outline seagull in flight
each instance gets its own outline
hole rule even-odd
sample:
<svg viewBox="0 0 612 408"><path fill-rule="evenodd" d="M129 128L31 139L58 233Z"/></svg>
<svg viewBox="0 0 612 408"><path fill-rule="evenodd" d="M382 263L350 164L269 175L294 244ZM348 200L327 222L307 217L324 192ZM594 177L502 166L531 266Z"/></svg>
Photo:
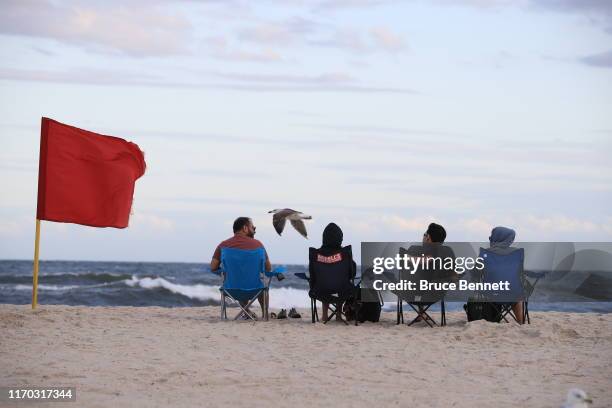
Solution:
<svg viewBox="0 0 612 408"><path fill-rule="evenodd" d="M279 235L281 235L285 226L286 220L289 220L292 226L303 236L307 239L307 233L305 225L303 221L305 219L312 219L311 215L306 215L301 212L286 208L284 209L275 209L268 212L274 214L272 222L275 229Z"/></svg>

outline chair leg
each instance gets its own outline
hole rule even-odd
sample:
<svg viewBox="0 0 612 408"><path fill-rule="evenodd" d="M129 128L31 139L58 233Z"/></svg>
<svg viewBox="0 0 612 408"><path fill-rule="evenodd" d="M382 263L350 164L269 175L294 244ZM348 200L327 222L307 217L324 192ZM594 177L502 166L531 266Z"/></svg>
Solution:
<svg viewBox="0 0 612 408"><path fill-rule="evenodd" d="M338 320L342 321L345 325L349 325L349 324L345 318L344 314L342 312L342 307L341 307L343 303L337 303L335 304L334 305L335 309L334 309L332 314L329 317L327 321L333 320L332 319L332 317L336 316L336 320Z"/></svg>
<svg viewBox="0 0 612 408"><path fill-rule="evenodd" d="M328 315L327 319L324 319L323 324L325 324L331 320L336 314L337 310L336 307L334 307L332 303L329 303L328 310ZM331 311L331 314L329 314L329 311Z"/></svg>
<svg viewBox="0 0 612 408"><path fill-rule="evenodd" d="M428 326L433 328L433 327L438 325L433 318L430 317L426 312L427 311L423 311L423 312L418 314L418 316L409 323L408 326L410 326L416 322L419 318L420 317L422 321L424 321Z"/></svg>
<svg viewBox="0 0 612 408"><path fill-rule="evenodd" d="M508 321L505 317L509 315L518 323L521 324L523 323L519 323L519 321L518 316L517 316L512 308L512 306L506 306L508 305L501 307L501 312L502 316L507 323ZM524 308L522 313L523 317L523 322L524 324Z"/></svg>
<svg viewBox="0 0 612 408"><path fill-rule="evenodd" d="M329 309L327 310L331 310L331 314L328 314L328 318L323 322L324 324L332 320L332 318L336 317L338 319L342 321L347 325L349 324L343 316L342 311L340 305L343 303L330 303L329 305Z"/></svg>
<svg viewBox="0 0 612 408"><path fill-rule="evenodd" d="M225 296L222 292L221 295L221 319L227 319L226 308L225 300Z"/></svg>
<svg viewBox="0 0 612 408"><path fill-rule="evenodd" d="M410 303L407 304L418 314L408 325L409 326L417 322L419 318L423 321L430 327L438 326L437 322L426 312L432 306L430 305L418 308Z"/></svg>
<svg viewBox="0 0 612 408"><path fill-rule="evenodd" d="M341 303L336 304L337 315L341 321L345 323L345 325L349 325L349 324L344 313L343 312L343 308L344 302L339 302Z"/></svg>
<svg viewBox="0 0 612 408"><path fill-rule="evenodd" d="M316 302L315 300L311 298L311 316L313 325L315 323L316 307Z"/></svg>
<svg viewBox="0 0 612 408"><path fill-rule="evenodd" d="M441 326L446 326L446 320L445 307L445 303L442 299L441 304Z"/></svg>
<svg viewBox="0 0 612 408"><path fill-rule="evenodd" d="M398 296L398 299L396 305L396 325L399 325L400 323L400 303L401 301Z"/></svg>
<svg viewBox="0 0 612 408"><path fill-rule="evenodd" d="M264 290L264 306L263 304L264 312L264 321L269 321L269 303L268 305L269 299L269 293L267 289L265 292Z"/></svg>
<svg viewBox="0 0 612 408"><path fill-rule="evenodd" d="M512 306L507 306L509 307L502 307L500 311L500 314L504 321L508 323L509 322L506 318L508 315L513 318L516 323L523 324L525 323L525 313L524 308L522 314L523 319L523 323L519 323L518 314L517 316L512 308Z"/></svg>
<svg viewBox="0 0 612 408"><path fill-rule="evenodd" d="M259 296L260 295L257 295L248 302L247 303L244 307L239 303L240 308L242 309L243 313L245 313L247 317L254 321L257 321L258 319L249 313L248 312L248 311L251 306ZM238 319L237 318L240 314L238 314L234 320ZM262 316L263 320L264 316Z"/></svg>

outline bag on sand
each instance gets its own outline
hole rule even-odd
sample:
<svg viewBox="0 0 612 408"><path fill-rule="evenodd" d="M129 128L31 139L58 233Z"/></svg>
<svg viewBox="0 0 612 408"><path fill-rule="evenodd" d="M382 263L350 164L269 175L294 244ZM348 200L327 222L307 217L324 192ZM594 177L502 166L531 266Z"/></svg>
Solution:
<svg viewBox="0 0 612 408"><path fill-rule="evenodd" d="M358 321L362 323L366 321L375 322L379 322L382 307L377 292L373 290L370 290L367 295L367 299L362 299L362 290L358 285L355 289L355 295L344 304L343 311L347 320L352 321L357 317Z"/></svg>
<svg viewBox="0 0 612 408"><path fill-rule="evenodd" d="M363 322L367 321L374 322L378 322L380 318L381 310L381 304L377 301L372 302L371 300L367 302L362 302L358 312L358 316L359 322L363 323Z"/></svg>
<svg viewBox="0 0 612 408"><path fill-rule="evenodd" d="M464 309L466 312L468 321L482 320L483 319L490 322L494 322L499 323L501 319L501 315L493 303L487 302L468 300L468 303L464 305Z"/></svg>
<svg viewBox="0 0 612 408"><path fill-rule="evenodd" d="M467 300L469 301L463 306L466 313L468 322L479 320L483 319L483 308L484 302L480 302L471 300Z"/></svg>

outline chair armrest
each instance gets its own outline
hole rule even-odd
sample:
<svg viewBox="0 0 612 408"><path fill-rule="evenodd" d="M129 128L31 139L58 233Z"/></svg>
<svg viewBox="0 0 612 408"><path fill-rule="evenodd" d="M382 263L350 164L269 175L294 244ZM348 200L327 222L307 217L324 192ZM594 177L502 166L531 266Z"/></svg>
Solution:
<svg viewBox="0 0 612 408"><path fill-rule="evenodd" d="M277 267L276 267L271 271L270 272L266 271L264 273L266 277L272 277L286 272L286 268L283 266L279 266Z"/></svg>
<svg viewBox="0 0 612 408"><path fill-rule="evenodd" d="M301 279L309 281L311 279L303 272L299 272L301 273L294 273L295 276Z"/></svg>
<svg viewBox="0 0 612 408"><path fill-rule="evenodd" d="M539 279L544 277L546 273L547 272L541 271L536 271L524 270L525 277L526 276L530 278L534 278Z"/></svg>

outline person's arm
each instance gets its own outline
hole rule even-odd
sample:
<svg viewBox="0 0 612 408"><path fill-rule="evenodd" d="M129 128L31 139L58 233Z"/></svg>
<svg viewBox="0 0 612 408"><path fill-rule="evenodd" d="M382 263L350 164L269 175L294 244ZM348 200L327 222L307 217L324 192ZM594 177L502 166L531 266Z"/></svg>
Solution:
<svg viewBox="0 0 612 408"><path fill-rule="evenodd" d="M219 269L220 265L220 254L221 250L219 246L217 246L211 260L210 265L211 271L215 271Z"/></svg>
<svg viewBox="0 0 612 408"><path fill-rule="evenodd" d="M266 255L265 268L267 272L271 272L272 271L272 267L268 255L266 250Z"/></svg>

